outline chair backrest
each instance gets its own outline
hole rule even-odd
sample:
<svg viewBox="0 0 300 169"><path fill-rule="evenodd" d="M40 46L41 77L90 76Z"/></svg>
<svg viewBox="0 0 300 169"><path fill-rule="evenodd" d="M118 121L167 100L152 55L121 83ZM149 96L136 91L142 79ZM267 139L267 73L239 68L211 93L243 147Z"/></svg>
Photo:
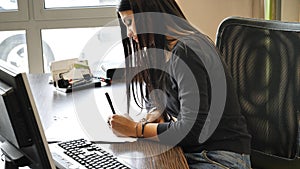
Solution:
<svg viewBox="0 0 300 169"><path fill-rule="evenodd" d="M293 23L236 17L231 17L224 20L220 25L218 30L216 43L231 73L235 83L242 111L246 118L249 132L252 136L251 151L251 161L255 167L272 168L287 166L292 161L293 165L300 168L299 153L299 119L300 101L299 97L300 89L300 23ZM271 162L274 157L276 162Z"/></svg>

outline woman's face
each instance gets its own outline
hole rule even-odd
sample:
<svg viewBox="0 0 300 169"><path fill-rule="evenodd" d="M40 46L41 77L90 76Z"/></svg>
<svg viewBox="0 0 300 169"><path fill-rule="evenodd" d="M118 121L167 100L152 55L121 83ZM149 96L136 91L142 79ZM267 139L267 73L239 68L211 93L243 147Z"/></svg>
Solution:
<svg viewBox="0 0 300 169"><path fill-rule="evenodd" d="M134 20L133 12L132 10L129 10L125 11L119 12L120 15L123 23L124 23L127 28L127 35L130 39L131 38L137 42L138 42L138 36L137 38L136 28Z"/></svg>

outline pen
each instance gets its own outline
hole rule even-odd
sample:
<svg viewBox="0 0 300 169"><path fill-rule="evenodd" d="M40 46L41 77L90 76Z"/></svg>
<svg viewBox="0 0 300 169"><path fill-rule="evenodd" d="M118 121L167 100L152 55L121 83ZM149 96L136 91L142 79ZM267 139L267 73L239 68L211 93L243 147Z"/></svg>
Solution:
<svg viewBox="0 0 300 169"><path fill-rule="evenodd" d="M117 114L116 113L112 104L112 102L108 93L106 92L105 94L111 109L113 114Z"/></svg>

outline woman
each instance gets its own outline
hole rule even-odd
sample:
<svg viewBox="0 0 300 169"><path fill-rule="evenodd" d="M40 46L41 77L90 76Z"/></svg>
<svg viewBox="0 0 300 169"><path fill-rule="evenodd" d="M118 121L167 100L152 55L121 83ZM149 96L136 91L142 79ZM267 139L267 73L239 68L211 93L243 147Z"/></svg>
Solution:
<svg viewBox="0 0 300 169"><path fill-rule="evenodd" d="M231 77L212 42L204 35L188 23L186 19L175 0L121 0L118 10L118 15L121 21L121 30L126 61L126 66L135 66L141 69L138 73L127 71L127 79L129 83L127 88L128 102L133 98L141 107L146 107L149 111L145 120L136 122L122 115L114 115L109 118L109 123L115 134L125 136L151 139L159 142L183 147L190 168L233 168L246 169L250 168L250 141L251 137L248 133L245 120L241 113Z"/></svg>

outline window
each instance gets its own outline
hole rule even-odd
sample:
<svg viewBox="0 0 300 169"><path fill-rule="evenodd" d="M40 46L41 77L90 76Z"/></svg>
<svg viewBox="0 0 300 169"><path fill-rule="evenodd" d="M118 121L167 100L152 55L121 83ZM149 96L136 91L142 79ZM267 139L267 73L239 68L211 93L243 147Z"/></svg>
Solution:
<svg viewBox="0 0 300 169"><path fill-rule="evenodd" d="M49 63L54 60L61 60L74 58L78 58L88 60L90 68L94 72L101 70L101 66L103 63L119 61L122 62L125 58L123 55L123 49L118 49L121 44L121 38L120 31L118 26L108 26L104 27L100 27L78 28L56 29L42 29L43 52L44 56L44 64L45 72L50 72L49 67Z"/></svg>
<svg viewBox="0 0 300 169"><path fill-rule="evenodd" d="M67 58L87 56L83 50L87 51L87 43L91 43L91 39L100 35L102 30L107 30L118 31L106 37L107 41L114 41L114 45L121 42L120 34L118 28L118 22L116 22L116 14L115 5L121 0L0 0L0 45L6 46L6 52L0 52L0 58L7 61L26 72L34 73L49 72L49 62L56 60L61 60ZM104 48L104 43L99 44L98 48ZM119 50L118 56L122 57L122 50ZM92 59L92 63L96 64L93 62L97 59ZM105 48L108 49L107 45Z"/></svg>
<svg viewBox="0 0 300 169"><path fill-rule="evenodd" d="M28 62L27 52L26 39L26 34L25 30L20 30L22 31L1 31L0 34L0 59L5 60L11 64L15 66L20 68L22 70L27 72L29 71Z"/></svg>
<svg viewBox="0 0 300 169"><path fill-rule="evenodd" d="M18 4L16 0L4 0L0 1L0 12L5 12L14 11L18 10Z"/></svg>
<svg viewBox="0 0 300 169"><path fill-rule="evenodd" d="M120 1L118 0L45 0L45 7L46 9L53 8L63 8L86 7L99 7L105 5L112 6L110 5L115 5Z"/></svg>
<svg viewBox="0 0 300 169"><path fill-rule="evenodd" d="M1 0L0 3L0 22L15 21L21 21L28 20L28 10L27 8L28 0Z"/></svg>

